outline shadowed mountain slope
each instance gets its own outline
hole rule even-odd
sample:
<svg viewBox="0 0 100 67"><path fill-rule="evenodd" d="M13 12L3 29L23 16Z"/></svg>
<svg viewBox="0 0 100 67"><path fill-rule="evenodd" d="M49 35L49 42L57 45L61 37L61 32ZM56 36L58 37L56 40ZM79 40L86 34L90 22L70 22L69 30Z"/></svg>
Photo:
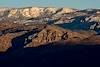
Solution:
<svg viewBox="0 0 100 67"><path fill-rule="evenodd" d="M21 25L17 24L16 25L13 23L7 23L10 25L6 26L1 27L1 32L0 41L0 51L6 51L9 47L9 49L11 48L15 48L12 50L17 50L17 48L20 49L18 48L34 47L38 47L42 45L44 45L50 43L56 42L61 43L59 42L63 42L67 43L65 42L71 43L67 45L70 45L81 44L85 45L89 43L92 44L100 44L99 39L99 35L97 35L97 33L93 31L73 31L66 29L61 28L55 25L34 24L32 25L33 24L28 25L20 24ZM2 23L1 26L5 24Z"/></svg>

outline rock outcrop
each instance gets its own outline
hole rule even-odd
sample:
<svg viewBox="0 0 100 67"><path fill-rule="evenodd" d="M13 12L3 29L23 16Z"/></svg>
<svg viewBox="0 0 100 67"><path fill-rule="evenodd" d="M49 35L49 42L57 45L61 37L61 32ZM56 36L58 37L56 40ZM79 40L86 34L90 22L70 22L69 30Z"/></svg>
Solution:
<svg viewBox="0 0 100 67"><path fill-rule="evenodd" d="M62 8L46 7L42 8L44 7L27 7L25 8L8 8L10 9L5 8L1 8L0 11L0 22L4 22L8 21L16 23L23 23L21 24L26 23L31 23L29 22L34 23L35 23L39 24L37 23L48 24L58 24L71 23L75 21L73 20L80 20L80 22L90 23L91 22L100 23L100 12L99 14L100 10L98 9L93 9L93 10L91 9L81 10L69 8ZM80 16L81 17L82 15L83 19L81 21L79 17L79 19L75 18Z"/></svg>
<svg viewBox="0 0 100 67"><path fill-rule="evenodd" d="M99 33L100 35L100 13L97 11L100 11L100 10L79 10L68 8L48 8L50 7L45 8L33 7L29 7L27 8L17 8L5 9L1 8L0 11L0 46L0 51L4 51L8 50L8 48L19 48L36 47L50 43L55 43L52 45L56 45L56 43L60 43L61 44L65 43L65 45L73 45L78 44L87 45L91 44L90 45L100 44L99 40L100 38ZM88 31L85 31L86 30ZM20 46L22 47L19 47Z"/></svg>
<svg viewBox="0 0 100 67"><path fill-rule="evenodd" d="M69 29L64 29L59 27L55 25L38 24L33 24L27 25L23 24L7 23L1 23L0 26L0 52L5 51L7 51L9 47L10 48L15 48L19 47L21 48L32 47L36 47L50 43L58 42L59 43L65 43L63 42L67 43L67 45L83 44L84 45L89 43L92 42L92 44L100 44L98 35L96 36L97 33L90 31L77 31L79 32L68 30ZM55 45L57 44L52 44Z"/></svg>
<svg viewBox="0 0 100 67"><path fill-rule="evenodd" d="M47 7L47 8L45 7L45 8L41 8L41 7L11 8L11 9L9 9L8 17L15 17L15 18L18 18L18 17L29 17L29 18L32 18L32 17L38 17L41 16L41 14L42 14L46 12L46 13L52 13L52 14L56 13L56 12L60 14L62 14L62 13L71 13L71 12L75 12L75 9L71 9L71 8L51 8L51 7ZM2 8L2 9L0 9L0 12L4 12L7 11L7 9L4 9ZM61 11L58 11L59 9L61 9ZM57 11L58 11L58 12Z"/></svg>
<svg viewBox="0 0 100 67"><path fill-rule="evenodd" d="M68 23L69 21L69 23L73 21L74 19L72 18L79 16L86 16L86 21L88 19L92 19L89 21L94 21L99 22L100 20L99 21L100 17L100 12L99 14L100 10L99 9L95 9L91 10L87 9L88 10L81 10L69 8L61 8L47 7L42 8L44 7L28 7L24 8L0 8L0 15L1 19L0 17L1 20L0 21L10 19L14 21L25 20L27 21L27 19L34 18L36 18L32 20L35 21L37 18L39 23L39 20L43 21L44 23L45 21L48 22L48 20L54 20L56 24L63 23Z"/></svg>

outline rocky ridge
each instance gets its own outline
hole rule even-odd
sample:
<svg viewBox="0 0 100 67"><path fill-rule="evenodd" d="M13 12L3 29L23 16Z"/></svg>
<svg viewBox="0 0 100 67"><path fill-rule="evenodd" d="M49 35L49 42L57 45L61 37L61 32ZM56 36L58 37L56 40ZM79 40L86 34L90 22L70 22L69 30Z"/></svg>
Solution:
<svg viewBox="0 0 100 67"><path fill-rule="evenodd" d="M65 13L75 12L75 9L67 8L59 8L47 7L48 8L44 7L45 8L37 7L27 7L25 8L14 8L8 9L8 15L6 16L9 17L13 17L17 18L21 16L22 18L22 16L25 17L32 17L30 18L35 17L37 17L41 15L41 14L46 12L51 13L53 14L57 12L58 14ZM6 12L7 10L7 9L5 9L1 8L0 11Z"/></svg>
<svg viewBox="0 0 100 67"><path fill-rule="evenodd" d="M92 43L93 45L98 44L100 44L99 40L95 40L93 40L97 38L98 39L100 38L96 35L98 33L94 32L90 31L91 32L87 31L78 31L80 32L73 31L66 29L64 29L55 25L39 24L31 25L33 24L28 25L18 24L12 23L8 24L2 23L0 25L0 33L1 31L0 40L0 52L2 52L3 50L3 52L8 50L9 48L13 48L13 50L21 48L32 47L36 47L47 44L56 42L58 43L62 43L59 45L63 45L64 42L64 40L66 44L64 45L70 45L81 44L85 45L89 43ZM89 38L92 36L94 38ZM53 45L57 45L55 44L57 43L53 44Z"/></svg>
<svg viewBox="0 0 100 67"><path fill-rule="evenodd" d="M89 9L81 10L69 8L62 8L46 7L42 8L44 7L27 7L25 8L8 8L10 9L6 8L1 8L0 11L0 22L11 22L15 23L26 24L28 25L29 23L38 24L61 24L68 23L72 23L76 20L80 20L78 22L90 23L93 22L94 24L92 27L94 28L93 26L97 26L95 27L100 28L100 10L98 9ZM78 24L77 22L76 24Z"/></svg>
<svg viewBox="0 0 100 67"><path fill-rule="evenodd" d="M57 20L57 23L66 23L70 22L74 20L73 18L79 16L86 16L85 20L92 19L89 21L98 21L96 22L100 21L99 19L100 17L100 10L98 9L94 9L88 10L90 9L82 10L75 9L69 8L61 8L47 7L42 8L44 7L28 7L24 8L0 8L0 15L1 19L0 17L1 20L4 19L2 20L6 19L4 20L11 19L15 21L18 20L18 21L21 20L26 20L32 18L34 18L31 20L36 21L36 19L37 19L39 23L39 20L46 22L45 21L49 22L47 21L49 20L54 20L56 22Z"/></svg>
<svg viewBox="0 0 100 67"><path fill-rule="evenodd" d="M9 8L11 9L5 8L0 8L0 51L6 51L11 48L13 50L21 48L33 47L37 47L43 45L45 45L51 43L55 43L52 45L59 45L57 44L64 45L98 45L100 44L99 40L100 40L100 15L99 11L100 11L99 9L88 10L90 9L83 10L80 10L68 8L51 8L47 7L43 8L35 7L28 7L26 8Z"/></svg>

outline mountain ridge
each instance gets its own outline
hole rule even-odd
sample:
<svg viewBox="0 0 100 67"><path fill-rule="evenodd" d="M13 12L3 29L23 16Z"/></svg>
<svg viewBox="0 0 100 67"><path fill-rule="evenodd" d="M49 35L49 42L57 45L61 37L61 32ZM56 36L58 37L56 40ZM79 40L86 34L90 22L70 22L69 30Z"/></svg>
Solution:
<svg viewBox="0 0 100 67"><path fill-rule="evenodd" d="M100 11L99 9L85 10L80 10L68 8L43 8L34 7L30 7L26 8L10 8L12 9L1 8L0 17L0 51L7 51L10 47L12 51L18 48L36 47L50 43L54 43L55 46L57 41L57 43L62 42L59 44L63 45L63 43L65 43L64 45L68 44L71 45L79 45L77 44L87 45L92 44L90 45L100 44L99 39L100 39L99 34L100 36ZM17 45L19 46L16 46Z"/></svg>

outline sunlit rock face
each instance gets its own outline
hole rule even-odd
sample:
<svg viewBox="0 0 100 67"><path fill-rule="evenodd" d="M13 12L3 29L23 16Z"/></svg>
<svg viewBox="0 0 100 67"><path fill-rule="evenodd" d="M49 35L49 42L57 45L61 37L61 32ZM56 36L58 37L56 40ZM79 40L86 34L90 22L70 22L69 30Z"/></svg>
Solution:
<svg viewBox="0 0 100 67"><path fill-rule="evenodd" d="M16 8L4 9L2 8L0 12L0 17L1 15L0 21L2 21L2 19L6 21L7 19L7 22L10 18L11 21L15 21L15 22L17 21L21 23L22 20L23 22L23 20L27 22L30 22L26 20L31 19L33 23L34 22L40 22L40 23L42 22L47 23L51 22L50 25L51 23L56 24L70 23L73 22L75 19L76 21L76 17L78 16L82 17L80 16L84 16L87 18L82 18L85 20L84 21L89 22L94 22L92 21L100 22L100 10L81 10L70 8L65 8L67 7L61 8L47 7L27 7L23 8ZM79 19L77 18L80 22L84 20L82 20L81 21L79 17Z"/></svg>
<svg viewBox="0 0 100 67"><path fill-rule="evenodd" d="M17 14L18 9L17 11L17 9L13 9L12 11L11 9L8 15L8 17L14 17L12 16L18 17L16 16Z"/></svg>
<svg viewBox="0 0 100 67"><path fill-rule="evenodd" d="M40 32L36 34L37 37L31 40L33 41L24 47L36 47L50 43L56 42L67 41L65 42L70 42L76 44L81 44L82 40L83 40L90 37L94 35L96 33L92 32L84 31L76 32L66 29L61 28L53 25L51 27L50 25L48 26L40 31Z"/></svg>
<svg viewBox="0 0 100 67"><path fill-rule="evenodd" d="M44 8L41 8L33 7L31 8L23 8L15 9L11 9L9 14L8 17L12 17L16 16L21 17L19 16L23 17L21 16L26 17L37 17L42 13Z"/></svg>
<svg viewBox="0 0 100 67"><path fill-rule="evenodd" d="M90 45L89 44L91 45L100 44L100 36L95 34L97 34L97 33L93 31L82 31L84 30L78 31L78 32L67 29L64 29L56 25L38 24L30 24L30 25L10 23L1 23L0 26L0 52L4 52L11 48L16 48L18 47L18 49L20 45L21 47L19 48L35 47L37 47L51 43L55 43L51 45L58 45L59 43L60 41L60 45L74 45L79 44L88 45L86 44ZM57 42L58 44L56 44ZM12 49L14 50L16 49ZM64 43L65 41L65 44Z"/></svg>
<svg viewBox="0 0 100 67"><path fill-rule="evenodd" d="M52 13L52 14L57 12L57 10L62 9L59 13L61 14L62 13L66 13L75 12L75 10L70 8L59 8L47 7L41 8L43 7L28 7L24 8L15 8L9 9L9 12L8 17L16 17L16 18L21 16L26 17L37 17L41 15L43 13L47 12L48 13ZM2 9L4 8L0 9L0 12L6 11L6 9Z"/></svg>
<svg viewBox="0 0 100 67"><path fill-rule="evenodd" d="M67 8L62 8L61 12L59 12L60 14L67 13L75 12L76 10L75 9Z"/></svg>
<svg viewBox="0 0 100 67"><path fill-rule="evenodd" d="M4 19L4 20L11 19L13 21L19 20L17 21L22 20L26 20L32 18L36 18L31 20L34 20L33 23L34 21L41 22L39 21L44 22L48 22L50 20L51 21L52 20L56 23L54 24L68 23L73 22L74 19L75 21L75 17L80 16L86 16L86 20L87 22L90 18L91 20L89 22L93 21L100 22L100 10L95 10L97 9L93 10L87 10L89 9L85 10L81 10L70 8L65 7L63 8L48 7L27 7L23 8L8 8L10 9L6 8L0 8L0 17L1 17L0 19L2 20L1 18L5 18Z"/></svg>
<svg viewBox="0 0 100 67"><path fill-rule="evenodd" d="M0 52L4 52L7 51L11 46L12 48L12 42L11 42L13 38L14 38L22 34L23 33L13 33L15 34L11 33L11 35L9 32L8 34L1 36L0 37Z"/></svg>
<svg viewBox="0 0 100 67"><path fill-rule="evenodd" d="M55 12L59 9L55 8L51 8L49 7L47 8L43 11L50 13L57 13Z"/></svg>
<svg viewBox="0 0 100 67"><path fill-rule="evenodd" d="M57 45L59 44L55 44L60 42L60 44L61 46L64 42L65 44L63 45L71 45L68 43L71 43L73 45L79 44L86 45L91 45L100 44L100 14L100 10L80 10L69 8L63 8L45 7L27 7L25 8L9 8L11 9L5 8L0 8L0 51L6 51L10 48L12 48L15 44L23 46L20 48L34 47L38 47L42 45L45 45L50 43L54 43L53 45Z"/></svg>

